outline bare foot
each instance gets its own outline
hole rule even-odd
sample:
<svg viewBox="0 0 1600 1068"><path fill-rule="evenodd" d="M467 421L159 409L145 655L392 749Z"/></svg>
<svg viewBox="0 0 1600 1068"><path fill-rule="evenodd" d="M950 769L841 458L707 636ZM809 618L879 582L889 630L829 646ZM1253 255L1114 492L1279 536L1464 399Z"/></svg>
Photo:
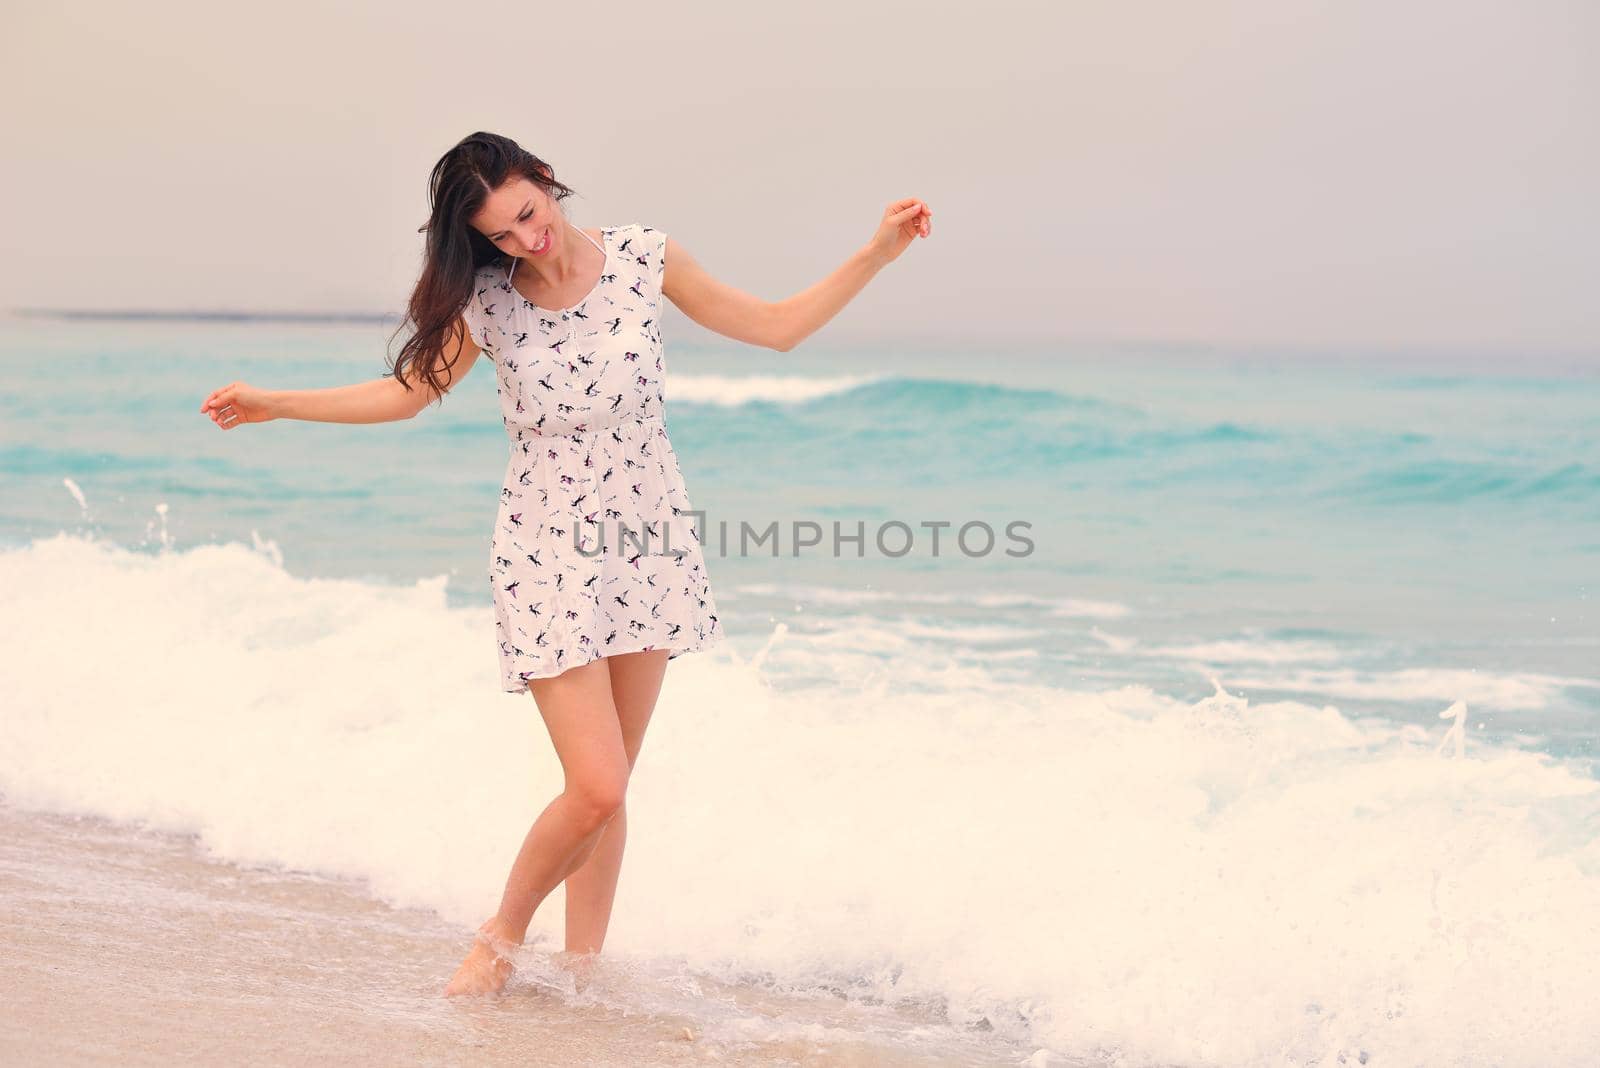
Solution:
<svg viewBox="0 0 1600 1068"><path fill-rule="evenodd" d="M574 979L574 989L581 992L589 985L598 954L593 952L580 952L566 950L554 955L555 961Z"/></svg>
<svg viewBox="0 0 1600 1068"><path fill-rule="evenodd" d="M493 917L480 926L471 950L445 988L444 996L448 997L463 994L495 993L503 989L515 969L511 958L518 943L504 938L498 925L498 917Z"/></svg>

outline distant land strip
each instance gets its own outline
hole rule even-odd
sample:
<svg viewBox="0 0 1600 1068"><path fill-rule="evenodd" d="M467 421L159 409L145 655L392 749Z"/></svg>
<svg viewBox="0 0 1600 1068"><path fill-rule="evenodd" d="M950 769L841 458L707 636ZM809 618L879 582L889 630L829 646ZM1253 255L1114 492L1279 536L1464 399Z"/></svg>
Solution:
<svg viewBox="0 0 1600 1068"><path fill-rule="evenodd" d="M209 321L329 323L353 323L374 324L394 321L396 317L391 314L352 312L305 312L170 310L62 309L21 308L12 310L17 316L56 319L191 321Z"/></svg>

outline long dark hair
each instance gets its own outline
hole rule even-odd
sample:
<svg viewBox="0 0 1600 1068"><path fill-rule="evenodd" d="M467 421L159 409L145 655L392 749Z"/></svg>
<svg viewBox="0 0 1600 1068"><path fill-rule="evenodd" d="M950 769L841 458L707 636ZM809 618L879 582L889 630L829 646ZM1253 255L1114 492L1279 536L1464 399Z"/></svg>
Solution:
<svg viewBox="0 0 1600 1068"><path fill-rule="evenodd" d="M425 381L434 395L442 395L453 380L454 361L442 363L446 340L453 337L457 320L474 294L477 269L491 263L509 264L509 258L469 223L485 203L489 193L519 174L537 184L558 203L575 192L554 177L554 169L507 137L479 131L464 138L444 154L433 167L429 183L430 217L419 230L427 235L422 271L408 302L407 315L399 330L415 325L415 332L405 343L389 371L410 391L413 379Z"/></svg>

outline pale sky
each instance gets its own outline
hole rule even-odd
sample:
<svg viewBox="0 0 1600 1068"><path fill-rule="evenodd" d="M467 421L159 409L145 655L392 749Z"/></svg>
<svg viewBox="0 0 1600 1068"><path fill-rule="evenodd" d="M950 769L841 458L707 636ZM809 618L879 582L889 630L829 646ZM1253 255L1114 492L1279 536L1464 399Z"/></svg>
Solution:
<svg viewBox="0 0 1600 1068"><path fill-rule="evenodd" d="M0 48L7 107L4 305L400 312L419 264L429 167L460 137L482 128L515 138L579 191L567 210L583 227L641 222L667 231L719 279L775 300L817 282L869 239L890 200L919 195L934 209L934 237L916 243L815 338L843 342L884 337L982 343L1051 338L1397 349L1600 351L1600 8L1589 2L1477 0L1028 3L626 3L289 3L12 4ZM678 312L670 330L698 330Z"/></svg>

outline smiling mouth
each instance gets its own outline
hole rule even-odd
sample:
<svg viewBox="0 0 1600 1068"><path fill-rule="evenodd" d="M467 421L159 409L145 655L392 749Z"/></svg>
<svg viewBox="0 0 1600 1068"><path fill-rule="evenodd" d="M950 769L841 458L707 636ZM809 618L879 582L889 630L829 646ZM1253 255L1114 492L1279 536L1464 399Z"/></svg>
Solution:
<svg viewBox="0 0 1600 1068"><path fill-rule="evenodd" d="M536 253L543 251L548 246L551 237L551 233L548 227L547 227L542 238L529 252Z"/></svg>

